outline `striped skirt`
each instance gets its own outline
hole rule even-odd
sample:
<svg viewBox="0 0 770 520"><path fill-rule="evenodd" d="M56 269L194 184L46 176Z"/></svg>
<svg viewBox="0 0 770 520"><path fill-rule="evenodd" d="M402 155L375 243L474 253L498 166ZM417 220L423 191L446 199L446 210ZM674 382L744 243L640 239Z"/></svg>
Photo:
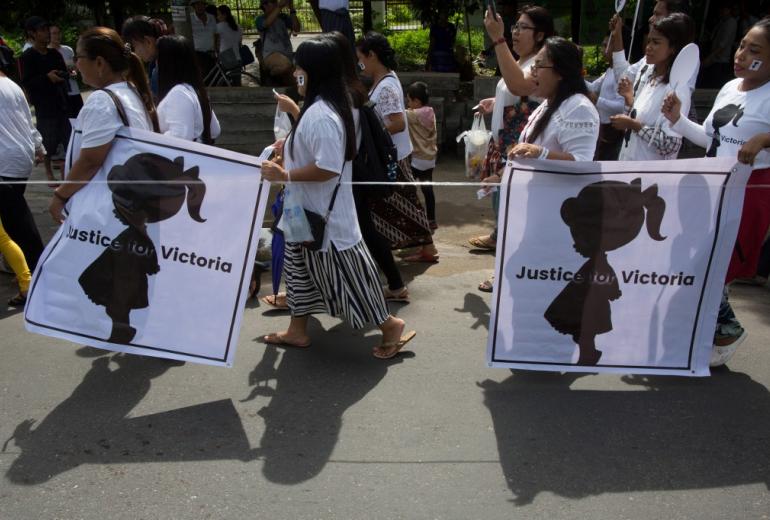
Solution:
<svg viewBox="0 0 770 520"><path fill-rule="evenodd" d="M424 209L417 193L417 187L413 185L401 185L394 188L393 194L384 199L376 199L370 200L373 222L376 228L389 242L392 249L400 249L425 245L433 243L431 229ZM398 182L415 182L409 156L399 161Z"/></svg>
<svg viewBox="0 0 770 520"><path fill-rule="evenodd" d="M380 325L388 319L389 314L376 267L365 244L361 241L353 247L340 252L331 244L326 252L309 250L296 243L286 243L283 273L287 290L287 303L293 316L303 316L320 313L324 313L345 319L353 328L359 329L369 324Z"/></svg>

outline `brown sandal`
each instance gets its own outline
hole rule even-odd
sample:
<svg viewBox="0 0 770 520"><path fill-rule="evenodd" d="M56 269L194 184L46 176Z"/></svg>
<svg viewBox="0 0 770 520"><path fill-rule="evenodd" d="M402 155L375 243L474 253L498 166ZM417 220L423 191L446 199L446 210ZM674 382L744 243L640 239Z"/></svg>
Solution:
<svg viewBox="0 0 770 520"><path fill-rule="evenodd" d="M376 348L373 353L373 356L379 359L390 359L396 356L406 344L416 336L416 331L410 331L404 335L397 341L384 342L377 348L384 349L396 348L386 355L378 355Z"/></svg>
<svg viewBox="0 0 770 520"><path fill-rule="evenodd" d="M260 298L260 301L265 304L278 310L287 310L290 308L286 302L286 292L280 292L275 295L267 295ZM283 303L279 303L282 299Z"/></svg>

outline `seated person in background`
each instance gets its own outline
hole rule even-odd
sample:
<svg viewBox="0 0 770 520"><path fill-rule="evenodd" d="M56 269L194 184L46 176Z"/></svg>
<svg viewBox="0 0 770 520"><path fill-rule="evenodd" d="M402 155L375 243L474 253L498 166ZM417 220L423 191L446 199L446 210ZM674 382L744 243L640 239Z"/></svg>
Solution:
<svg viewBox="0 0 770 520"><path fill-rule="evenodd" d="M455 25L448 21L448 14L446 10L442 9L439 14L437 20L430 26L430 40L427 53L426 70L437 72L457 72L457 64L454 53L454 46L457 31Z"/></svg>
<svg viewBox="0 0 770 520"><path fill-rule="evenodd" d="M293 70L293 51L290 38L291 33L297 33L302 29L291 0L261 0L260 7L265 13L256 17L256 28L260 33L262 41L261 56L257 56L260 61L260 69L269 77L261 77L262 85L271 84L286 86L294 85ZM290 10L290 15L282 14L282 9L288 6Z"/></svg>

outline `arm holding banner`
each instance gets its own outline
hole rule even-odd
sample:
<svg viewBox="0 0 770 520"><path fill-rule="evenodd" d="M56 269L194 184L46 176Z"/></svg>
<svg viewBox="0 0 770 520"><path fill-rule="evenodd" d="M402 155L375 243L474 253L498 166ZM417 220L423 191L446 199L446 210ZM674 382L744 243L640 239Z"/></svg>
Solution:
<svg viewBox="0 0 770 520"><path fill-rule="evenodd" d="M753 166L755 158L763 149L770 148L770 134L766 133L762 133L753 137L741 147L738 153L738 159L741 163Z"/></svg>
<svg viewBox="0 0 770 520"><path fill-rule="evenodd" d="M670 122L672 130L680 134L693 143L703 148L709 148L710 139L703 126L696 123L690 120L686 117L682 117L682 104L674 91L666 96L661 111L666 118Z"/></svg>
<svg viewBox="0 0 770 520"><path fill-rule="evenodd" d="M63 210L67 200L80 190L84 185L94 177L104 162L109 152L113 142L111 141L103 145L91 148L85 148L81 149L80 155L73 165L67 176L67 182L56 189L49 205L49 212L56 222L61 223L64 221Z"/></svg>

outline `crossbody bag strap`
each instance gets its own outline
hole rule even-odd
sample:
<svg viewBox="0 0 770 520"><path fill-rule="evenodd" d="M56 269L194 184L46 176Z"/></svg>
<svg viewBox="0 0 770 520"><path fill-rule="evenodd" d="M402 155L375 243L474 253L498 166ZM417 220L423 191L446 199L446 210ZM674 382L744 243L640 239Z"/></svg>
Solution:
<svg viewBox="0 0 770 520"><path fill-rule="evenodd" d="M344 172L346 161L344 157L344 152L345 148L343 148L343 162L338 179L338 181L333 192L327 212L324 218L325 223L327 221L333 209L336 199L341 183ZM346 143L346 140L342 142Z"/></svg>
<svg viewBox="0 0 770 520"><path fill-rule="evenodd" d="M119 116L124 126L130 127L129 121L124 107L121 101L114 92L107 88L103 88L98 90L105 92L112 99L114 103Z"/></svg>

